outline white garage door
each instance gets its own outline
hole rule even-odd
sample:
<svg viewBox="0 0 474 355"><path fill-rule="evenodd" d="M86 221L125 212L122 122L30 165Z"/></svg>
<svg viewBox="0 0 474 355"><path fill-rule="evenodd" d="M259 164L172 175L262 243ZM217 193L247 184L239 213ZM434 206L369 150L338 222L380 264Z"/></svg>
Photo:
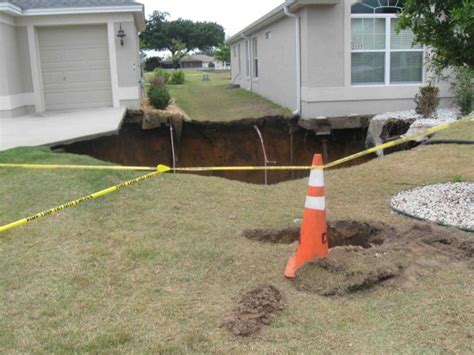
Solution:
<svg viewBox="0 0 474 355"><path fill-rule="evenodd" d="M112 107L112 96L107 34L107 29L105 25L89 25L87 26L73 26L40 28L38 32L41 63L46 110L54 110L105 107Z"/></svg>

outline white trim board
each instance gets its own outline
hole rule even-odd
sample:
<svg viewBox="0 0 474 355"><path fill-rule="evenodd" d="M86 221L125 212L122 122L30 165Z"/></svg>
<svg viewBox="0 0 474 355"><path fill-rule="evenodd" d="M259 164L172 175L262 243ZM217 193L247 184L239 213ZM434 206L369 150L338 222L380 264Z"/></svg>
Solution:
<svg viewBox="0 0 474 355"><path fill-rule="evenodd" d="M24 93L20 94L6 96L0 96L0 111L13 110L25 106L30 106L35 105L35 97L34 93Z"/></svg>
<svg viewBox="0 0 474 355"><path fill-rule="evenodd" d="M138 12L143 12L143 6L104 6L102 7L82 7L60 8L38 9L31 9L23 11L22 14L24 16L33 16L56 15L81 14L108 13Z"/></svg>
<svg viewBox="0 0 474 355"><path fill-rule="evenodd" d="M15 5L8 2L3 2L1 3L0 4L0 11L3 11L12 15L21 15L22 13L22 9L19 7Z"/></svg>
<svg viewBox="0 0 474 355"><path fill-rule="evenodd" d="M350 87L322 87L318 88L310 87L302 87L302 100L306 102L326 102L376 100L411 99L418 93L419 89L424 84L398 85L386 85L382 84L380 85L354 86ZM446 98L453 97L449 89L449 85L440 85L440 98Z"/></svg>
<svg viewBox="0 0 474 355"><path fill-rule="evenodd" d="M118 90L119 101L128 100L136 100L140 99L140 90L138 86L134 86L132 87L119 87Z"/></svg>

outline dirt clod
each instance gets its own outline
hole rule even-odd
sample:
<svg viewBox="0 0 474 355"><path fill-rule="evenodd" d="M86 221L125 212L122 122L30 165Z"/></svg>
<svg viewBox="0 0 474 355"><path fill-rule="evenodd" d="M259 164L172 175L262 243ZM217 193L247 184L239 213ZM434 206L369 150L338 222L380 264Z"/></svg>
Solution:
<svg viewBox="0 0 474 355"><path fill-rule="evenodd" d="M263 326L270 325L276 313L285 309L286 305L284 298L280 291L272 285L263 285L243 295L239 301L231 316L224 320L222 326L229 330L235 336L247 337L257 334Z"/></svg>

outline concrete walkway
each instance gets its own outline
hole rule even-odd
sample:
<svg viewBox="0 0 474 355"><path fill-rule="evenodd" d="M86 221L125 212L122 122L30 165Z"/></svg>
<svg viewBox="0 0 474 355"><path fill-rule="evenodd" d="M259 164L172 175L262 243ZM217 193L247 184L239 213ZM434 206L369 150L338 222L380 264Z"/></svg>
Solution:
<svg viewBox="0 0 474 355"><path fill-rule="evenodd" d="M100 109L65 111L53 111L37 114L12 118L0 119L0 151L23 146L50 146L62 143L69 143L77 141L95 138L100 136L117 134L120 128L126 112L126 108L100 108Z"/></svg>

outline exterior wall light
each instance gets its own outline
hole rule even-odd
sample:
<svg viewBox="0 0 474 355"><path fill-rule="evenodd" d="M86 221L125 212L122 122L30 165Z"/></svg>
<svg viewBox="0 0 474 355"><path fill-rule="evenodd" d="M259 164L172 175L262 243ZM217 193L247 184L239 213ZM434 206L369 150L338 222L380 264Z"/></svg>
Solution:
<svg viewBox="0 0 474 355"><path fill-rule="evenodd" d="M120 38L120 43L123 48L124 45L124 38L127 36L125 32L122 28L122 26L120 23L120 28L117 34L117 37Z"/></svg>

